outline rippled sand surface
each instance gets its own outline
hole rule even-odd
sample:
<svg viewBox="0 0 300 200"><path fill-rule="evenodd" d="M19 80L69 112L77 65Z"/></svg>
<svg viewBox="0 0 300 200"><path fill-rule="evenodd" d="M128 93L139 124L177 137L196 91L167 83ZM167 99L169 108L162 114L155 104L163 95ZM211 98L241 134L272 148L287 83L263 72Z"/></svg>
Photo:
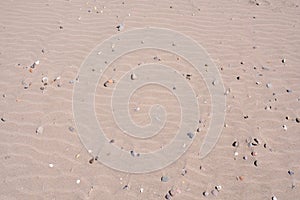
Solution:
<svg viewBox="0 0 300 200"><path fill-rule="evenodd" d="M0 160L0 199L127 199L164 199L169 190L173 188L177 193L172 199L188 200L193 199L272 199L275 195L278 200L299 198L300 160L300 85L300 9L300 2L296 0L204 1L69 1L36 0L16 1L0 1ZM132 119L141 126L149 123L148 111L152 104L164 104L168 117L164 131L149 140L139 140L122 133L115 123L109 106L114 84L103 88L103 83L109 79L119 80L129 70L143 63L160 63L173 67L184 75L192 73L190 83L197 95L201 117L200 129L191 147L180 159L168 167L152 173L144 174L132 174L115 171L95 161L91 163L91 156L79 139L72 109L73 89L81 63L96 45L115 34L148 26L166 28L177 31L192 38L204 47L219 70L225 87L229 91L226 97L226 115L224 128L216 146L210 154L203 159L198 158L199 148L209 128L211 117L211 102L209 92L203 79L187 61L172 54L158 50L145 50L133 52L118 59L108 68L100 79L95 98L95 113L107 137L114 140L114 144L128 150L135 149L141 152L153 151L168 143L177 131L180 118L180 105L171 92L157 85L146 86L133 93L129 106ZM259 145L249 147L247 142L252 138L258 138ZM223 188L214 195L210 193L218 184ZM167 176L170 180L161 183L161 176ZM124 24L124 28L120 31L115 27L120 24ZM43 77L48 77L47 86L42 83ZM238 141L239 147L232 147L233 141ZM210 194L206 198L202 193L206 191ZM29 68L38 61L34 69Z"/></svg>

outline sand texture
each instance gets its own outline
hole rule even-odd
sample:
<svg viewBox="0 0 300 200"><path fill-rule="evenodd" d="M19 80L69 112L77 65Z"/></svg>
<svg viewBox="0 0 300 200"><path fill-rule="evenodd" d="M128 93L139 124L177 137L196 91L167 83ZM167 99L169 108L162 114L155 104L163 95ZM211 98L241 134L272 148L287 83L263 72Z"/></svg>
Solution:
<svg viewBox="0 0 300 200"><path fill-rule="evenodd" d="M153 1L43 0L1 0L0 5L0 188L0 199L7 200L22 199L73 200L90 199L143 200L165 199L170 189L174 200L212 199L233 200L291 200L300 199L300 7L299 0L226 0ZM146 125L151 121L147 113L153 104L164 105L168 118L164 127L164 131L147 140L140 140L124 134L114 121L110 104L114 87L124 74L143 63L158 63L172 67L184 75L191 74L189 82L198 98L200 117L199 130L190 148L181 158L166 168L148 174L135 174L120 172L95 161L81 142L73 115L72 101L74 84L81 79L77 77L81 64L95 46L115 34L143 27L158 27L172 29L188 36L203 46L219 70L226 90L226 115L224 128L216 146L210 154L203 159L199 159L199 148L208 130L211 119L211 99L206 83L193 67L185 59L171 53L153 49L145 49L122 56L112 63L99 80L95 95L95 113L107 137L113 140L114 145L121 147L126 151L149 152L160 148L172 140L180 122L180 105L171 92L158 85L148 85L133 93L129 103L129 108L132 120L140 126ZM115 81L106 87L102 84L111 79ZM166 182L160 180L162 176L169 178ZM216 191L215 186L223 186L220 191ZM120 31L115 27L122 24ZM206 191L208 196L202 195Z"/></svg>

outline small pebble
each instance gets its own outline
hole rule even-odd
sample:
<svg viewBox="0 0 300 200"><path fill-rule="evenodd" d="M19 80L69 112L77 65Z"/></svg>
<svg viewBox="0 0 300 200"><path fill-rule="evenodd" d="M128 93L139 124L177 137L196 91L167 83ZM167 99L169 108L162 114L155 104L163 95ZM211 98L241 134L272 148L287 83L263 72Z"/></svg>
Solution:
<svg viewBox="0 0 300 200"><path fill-rule="evenodd" d="M287 131L287 126L285 125L281 126L283 127L284 131Z"/></svg>
<svg viewBox="0 0 300 200"><path fill-rule="evenodd" d="M69 128L69 131L74 132L75 129L73 127L69 126L68 130Z"/></svg>
<svg viewBox="0 0 300 200"><path fill-rule="evenodd" d="M162 176L161 178L161 182L168 182L169 178L166 176Z"/></svg>
<svg viewBox="0 0 300 200"><path fill-rule="evenodd" d="M253 152L255 151L251 152L252 157L253 156L257 156L257 152Z"/></svg>
<svg viewBox="0 0 300 200"><path fill-rule="evenodd" d="M44 130L45 129L41 126L37 128L36 131L37 134L42 134Z"/></svg>
<svg viewBox="0 0 300 200"><path fill-rule="evenodd" d="M1 118L2 123L3 122L6 122L6 119L5 118Z"/></svg>
<svg viewBox="0 0 300 200"><path fill-rule="evenodd" d="M281 61L282 63L286 63L286 59L282 59Z"/></svg>
<svg viewBox="0 0 300 200"><path fill-rule="evenodd" d="M131 149L130 153L133 157L137 157L141 155L140 154L132 150Z"/></svg>
<svg viewBox="0 0 300 200"><path fill-rule="evenodd" d="M300 123L300 119L298 118L297 118L294 120L298 123Z"/></svg>
<svg viewBox="0 0 300 200"><path fill-rule="evenodd" d="M288 173L290 176L294 175L294 172L289 170Z"/></svg>
<svg viewBox="0 0 300 200"><path fill-rule="evenodd" d="M181 174L183 176L187 174L187 170L184 168L183 167Z"/></svg>
<svg viewBox="0 0 300 200"><path fill-rule="evenodd" d="M132 73L134 74L131 74L131 80L136 80L137 78L136 74Z"/></svg>
<svg viewBox="0 0 300 200"><path fill-rule="evenodd" d="M239 142L238 141L234 141L232 144L233 147L238 147L239 146Z"/></svg>
<svg viewBox="0 0 300 200"><path fill-rule="evenodd" d="M77 179L76 182L78 184L80 184L81 180L79 179Z"/></svg>
<svg viewBox="0 0 300 200"><path fill-rule="evenodd" d="M142 188L140 188L140 193L143 193L144 191L144 189Z"/></svg>
<svg viewBox="0 0 300 200"><path fill-rule="evenodd" d="M277 197L276 196L272 196L272 200L277 200Z"/></svg>
<svg viewBox="0 0 300 200"><path fill-rule="evenodd" d="M267 88L271 88L272 86L272 84L271 83L267 83L266 86Z"/></svg>
<svg viewBox="0 0 300 200"><path fill-rule="evenodd" d="M255 159L254 164L257 168L258 164L258 161L256 160Z"/></svg>
<svg viewBox="0 0 300 200"><path fill-rule="evenodd" d="M191 139L194 137L194 133L189 132L188 134L187 132L187 136Z"/></svg>
<svg viewBox="0 0 300 200"><path fill-rule="evenodd" d="M215 188L218 192L222 190L222 186L221 185L217 185L216 187L215 185Z"/></svg>
<svg viewBox="0 0 300 200"><path fill-rule="evenodd" d="M234 156L238 156L240 154L238 152L234 152Z"/></svg>
<svg viewBox="0 0 300 200"><path fill-rule="evenodd" d="M211 191L211 193L213 196L217 196L218 195L218 191L215 189Z"/></svg>
<svg viewBox="0 0 300 200"><path fill-rule="evenodd" d="M249 158L247 156L243 156L243 159L246 160Z"/></svg>
<svg viewBox="0 0 300 200"><path fill-rule="evenodd" d="M207 197L209 194L210 193L206 191L202 193L203 195L203 196Z"/></svg>
<svg viewBox="0 0 300 200"><path fill-rule="evenodd" d="M116 27L118 31L122 31L124 28L124 24L120 24L116 26Z"/></svg>
<svg viewBox="0 0 300 200"><path fill-rule="evenodd" d="M173 198L176 194L176 191L174 189L170 189L168 192L168 194L170 194Z"/></svg>
<svg viewBox="0 0 300 200"><path fill-rule="evenodd" d="M48 77L43 77L42 79L42 83L45 85L49 84L48 83Z"/></svg>
<svg viewBox="0 0 300 200"><path fill-rule="evenodd" d="M53 168L54 166L51 162L49 165L50 168Z"/></svg>

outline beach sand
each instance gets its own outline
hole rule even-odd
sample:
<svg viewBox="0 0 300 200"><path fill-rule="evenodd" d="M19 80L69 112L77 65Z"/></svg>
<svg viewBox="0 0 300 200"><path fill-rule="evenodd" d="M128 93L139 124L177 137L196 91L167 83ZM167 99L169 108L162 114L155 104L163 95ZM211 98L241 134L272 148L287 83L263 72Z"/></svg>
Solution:
<svg viewBox="0 0 300 200"><path fill-rule="evenodd" d="M127 200L140 199L164 199L170 190L175 191L174 200L207 199L239 200L274 199L283 200L300 198L300 122L300 27L300 1L294 0L196 1L78 1L27 0L29 1L1 1L0 6L0 157L0 200L21 199L123 199ZM161 170L145 174L134 174L117 171L95 161L91 163L92 157L80 140L73 115L72 100L74 86L80 66L86 57L96 45L115 34L148 26L166 28L182 33L192 38L204 47L219 70L225 87L229 91L226 97L226 115L224 128L216 146L208 156L202 159L199 158L199 146L204 139L210 124L211 103L210 96L204 81L188 62L169 53L156 50L143 50L121 57L112 64L100 80L96 91L95 104L95 111L97 118L108 138L114 139L114 143L128 151L133 148L141 152L153 151L168 143L172 138L180 118L180 106L171 93L156 85L147 86L134 93L129 104L133 121L140 125L149 123L148 110L152 104L163 104L168 114L164 134L159 134L151 139L141 141L122 133L115 123L109 106L114 84L103 88L104 81L112 78L117 81L126 72L142 63L154 62L170 66L185 74L193 74L189 82L198 96L199 109L201 114L200 132L198 132L192 145L182 157L171 165ZM259 140L258 146L248 146L250 138ZM167 182L160 181L162 176L169 177ZM115 27L120 24L124 25L120 31ZM133 111L137 104L140 108L139 112ZM215 186L222 186L221 191L216 191ZM233 147L235 141L240 145Z"/></svg>

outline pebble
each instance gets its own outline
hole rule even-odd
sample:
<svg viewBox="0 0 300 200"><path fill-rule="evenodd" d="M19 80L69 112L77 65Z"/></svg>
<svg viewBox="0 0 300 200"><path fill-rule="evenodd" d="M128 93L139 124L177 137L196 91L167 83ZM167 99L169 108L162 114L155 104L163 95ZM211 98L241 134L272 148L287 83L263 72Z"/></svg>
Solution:
<svg viewBox="0 0 300 200"><path fill-rule="evenodd" d="M81 180L79 179L77 179L76 182L78 184L80 184Z"/></svg>
<svg viewBox="0 0 300 200"><path fill-rule="evenodd" d="M300 123L300 119L298 118L297 118L294 120L298 123Z"/></svg>
<svg viewBox="0 0 300 200"><path fill-rule="evenodd" d="M2 122L6 122L6 119L2 117L1 120Z"/></svg>
<svg viewBox="0 0 300 200"><path fill-rule="evenodd" d="M272 84L271 83L267 83L266 86L267 88L271 88L272 86Z"/></svg>
<svg viewBox="0 0 300 200"><path fill-rule="evenodd" d="M287 126L285 125L281 126L283 127L284 131L287 131Z"/></svg>
<svg viewBox="0 0 300 200"><path fill-rule="evenodd" d="M187 170L184 168L183 167L181 174L183 176L187 174Z"/></svg>
<svg viewBox="0 0 300 200"><path fill-rule="evenodd" d="M215 185L215 188L218 192L222 190L222 186L221 185L217 185L216 187Z"/></svg>
<svg viewBox="0 0 300 200"><path fill-rule="evenodd" d="M191 139L193 138L195 134L191 132L190 132L186 134L188 135L187 136Z"/></svg>
<svg viewBox="0 0 300 200"><path fill-rule="evenodd" d="M140 193L143 193L144 191L144 189L142 188L140 188Z"/></svg>
<svg viewBox="0 0 300 200"><path fill-rule="evenodd" d="M294 175L294 172L290 170L288 170L288 174L291 176Z"/></svg>
<svg viewBox="0 0 300 200"><path fill-rule="evenodd" d="M37 134L42 134L44 130L45 129L41 126L37 128L36 131Z"/></svg>
<svg viewBox="0 0 300 200"><path fill-rule="evenodd" d="M132 73L131 76L131 80L136 80L137 78L136 74Z"/></svg>
<svg viewBox="0 0 300 200"><path fill-rule="evenodd" d="M243 156L243 159L246 160L249 158L247 156Z"/></svg>
<svg viewBox="0 0 300 200"><path fill-rule="evenodd" d="M45 85L49 84L48 83L48 77L43 77L42 79L42 83Z"/></svg>
<svg viewBox="0 0 300 200"><path fill-rule="evenodd" d="M238 141L234 141L232 144L233 147L238 147L239 146L239 142Z"/></svg>
<svg viewBox="0 0 300 200"><path fill-rule="evenodd" d="M234 156L238 156L240 154L238 152L234 152Z"/></svg>
<svg viewBox="0 0 300 200"><path fill-rule="evenodd" d="M49 165L50 168L53 168L54 166L51 162Z"/></svg>
<svg viewBox="0 0 300 200"><path fill-rule="evenodd" d="M258 164L258 161L256 160L255 159L254 164L257 168Z"/></svg>
<svg viewBox="0 0 300 200"><path fill-rule="evenodd" d="M255 151L251 152L252 157L253 156L257 156L257 152L253 152Z"/></svg>
<svg viewBox="0 0 300 200"><path fill-rule="evenodd" d="M286 59L282 59L281 61L282 63L286 63Z"/></svg>
<svg viewBox="0 0 300 200"><path fill-rule="evenodd" d="M108 87L109 85L114 83L114 80L111 79L107 81L103 84L105 86L103 87Z"/></svg>
<svg viewBox="0 0 300 200"><path fill-rule="evenodd" d="M124 28L124 24L120 24L115 27L119 30L117 31L122 31Z"/></svg>
<svg viewBox="0 0 300 200"><path fill-rule="evenodd" d="M73 127L69 126L68 130L69 128L69 131L74 132L75 129Z"/></svg>
<svg viewBox="0 0 300 200"><path fill-rule="evenodd" d="M161 178L161 182L168 182L169 178L166 176L162 176Z"/></svg>
<svg viewBox="0 0 300 200"><path fill-rule="evenodd" d="M209 194L209 192L205 191L201 194L203 194L203 196L207 197Z"/></svg>
<svg viewBox="0 0 300 200"><path fill-rule="evenodd" d="M133 150L131 150L130 153L133 157L137 157L141 155Z"/></svg>
<svg viewBox="0 0 300 200"><path fill-rule="evenodd" d="M211 194L215 196L219 195L218 194L218 191L215 189L211 191Z"/></svg>
<svg viewBox="0 0 300 200"><path fill-rule="evenodd" d="M272 200L277 200L277 197L276 196L272 196Z"/></svg>

